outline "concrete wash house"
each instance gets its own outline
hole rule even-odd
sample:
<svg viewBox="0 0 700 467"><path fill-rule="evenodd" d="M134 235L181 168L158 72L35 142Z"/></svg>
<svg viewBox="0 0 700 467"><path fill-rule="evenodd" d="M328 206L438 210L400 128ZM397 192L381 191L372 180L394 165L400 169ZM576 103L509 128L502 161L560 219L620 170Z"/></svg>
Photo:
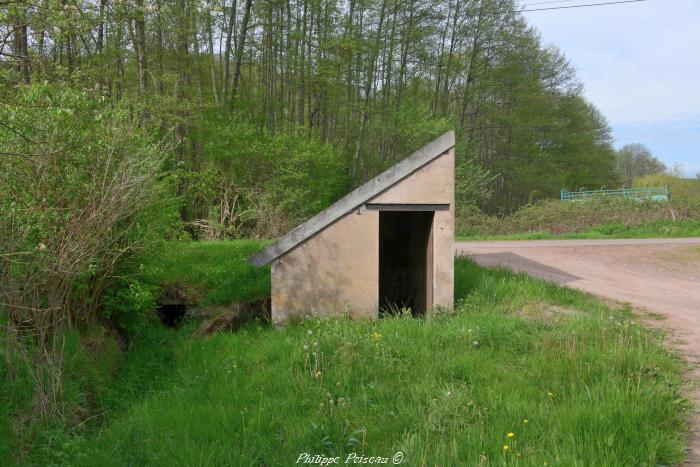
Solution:
<svg viewBox="0 0 700 467"><path fill-rule="evenodd" d="M411 308L414 314L426 314L436 306L452 308L454 271L454 199L455 137L451 130L353 191L328 208L294 229L267 248L249 259L252 264L260 266L271 263L271 311L273 322L280 324L292 318L314 313L322 315L348 315L353 318L377 318L381 310L390 306Z"/></svg>

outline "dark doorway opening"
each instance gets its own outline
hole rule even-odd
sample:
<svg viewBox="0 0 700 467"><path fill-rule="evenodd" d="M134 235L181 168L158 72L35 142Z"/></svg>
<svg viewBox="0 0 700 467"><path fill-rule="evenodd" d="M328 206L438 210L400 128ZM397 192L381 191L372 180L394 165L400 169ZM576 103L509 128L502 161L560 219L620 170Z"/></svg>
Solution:
<svg viewBox="0 0 700 467"><path fill-rule="evenodd" d="M380 314L394 313L404 308L410 308L414 316L423 315L432 305L432 228L434 212L430 211L380 211L379 216L379 300Z"/></svg>

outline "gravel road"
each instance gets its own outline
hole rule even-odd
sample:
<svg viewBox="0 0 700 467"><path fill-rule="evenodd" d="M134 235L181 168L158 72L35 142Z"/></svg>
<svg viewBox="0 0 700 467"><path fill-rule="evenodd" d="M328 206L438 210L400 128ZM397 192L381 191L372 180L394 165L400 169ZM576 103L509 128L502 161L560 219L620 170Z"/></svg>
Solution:
<svg viewBox="0 0 700 467"><path fill-rule="evenodd" d="M700 279L700 238L683 238L677 239L493 241L468 241L456 242L457 254L469 256L482 266L502 266L594 294L607 299L632 304L647 322L673 331L673 343L695 367L690 376L696 379L700 378ZM700 415L695 413L692 420L691 448L692 454L687 465L700 465ZM693 397L700 408L700 393L696 383Z"/></svg>

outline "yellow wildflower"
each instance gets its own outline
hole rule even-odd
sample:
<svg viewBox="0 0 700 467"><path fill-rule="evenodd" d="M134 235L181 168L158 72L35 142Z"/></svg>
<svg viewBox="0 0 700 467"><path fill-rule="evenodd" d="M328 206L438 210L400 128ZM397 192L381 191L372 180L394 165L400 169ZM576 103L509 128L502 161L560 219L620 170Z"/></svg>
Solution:
<svg viewBox="0 0 700 467"><path fill-rule="evenodd" d="M529 423L528 419L524 419L523 422L524 424L528 424Z"/></svg>
<svg viewBox="0 0 700 467"><path fill-rule="evenodd" d="M509 432L507 435L507 437L512 438L515 436L513 432Z"/></svg>
<svg viewBox="0 0 700 467"><path fill-rule="evenodd" d="M509 449L509 445L505 444L507 445L503 445L503 450L506 451Z"/></svg>

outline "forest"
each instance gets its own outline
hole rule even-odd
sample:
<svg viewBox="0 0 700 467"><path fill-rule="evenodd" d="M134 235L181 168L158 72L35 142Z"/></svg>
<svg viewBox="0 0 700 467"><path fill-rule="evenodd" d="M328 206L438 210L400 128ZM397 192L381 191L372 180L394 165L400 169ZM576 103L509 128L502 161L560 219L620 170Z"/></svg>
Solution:
<svg viewBox="0 0 700 467"><path fill-rule="evenodd" d="M274 235L405 156L446 129L456 128L463 198L489 212L510 211L530 201L554 195L562 188L597 187L618 184L610 131L602 114L584 98L573 68L555 47L543 44L536 31L529 27L513 0L481 0L422 2L417 0L281 1L108 1L11 1L3 6L2 81L6 115L48 105L27 95L40 92L55 105L71 108L77 99L91 111L121 108L163 157L162 172L178 176L174 188L181 201L180 215L193 231L205 229L207 235ZM16 123L4 128L6 144L23 154L28 129ZM56 137L80 124L79 110ZM30 131L52 132L45 126Z"/></svg>
<svg viewBox="0 0 700 467"><path fill-rule="evenodd" d="M159 251L164 241L274 239L448 129L457 131L457 220L483 215L506 216L529 204L558 196L560 189L616 187L650 171L633 166L635 147L618 157L605 116L584 97L583 87L565 56L528 25L516 0L53 0L5 0L0 2L0 323L0 381L19 382L19 366L31 383L31 401L22 406L31 420L81 418L65 396L66 330L86 330L99 323L128 337L138 321L134 316L153 306L153 295L142 281L143 255ZM659 162L651 172L665 170Z"/></svg>

